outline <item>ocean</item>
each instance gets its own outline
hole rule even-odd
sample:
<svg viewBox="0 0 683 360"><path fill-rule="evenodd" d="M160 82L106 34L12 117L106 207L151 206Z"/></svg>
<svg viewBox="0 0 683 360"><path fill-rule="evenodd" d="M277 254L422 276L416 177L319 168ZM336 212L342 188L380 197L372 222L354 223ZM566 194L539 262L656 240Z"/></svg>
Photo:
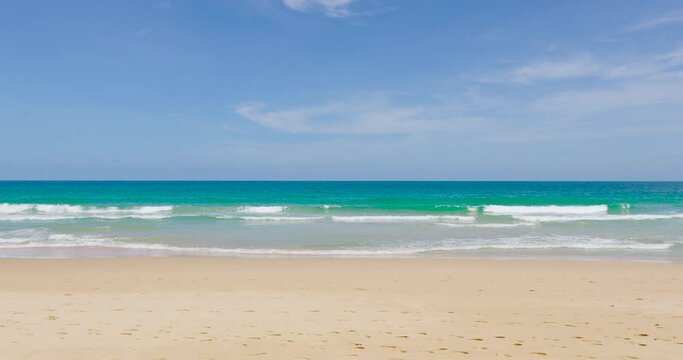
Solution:
<svg viewBox="0 0 683 360"><path fill-rule="evenodd" d="M34 258L137 256L350 257L508 257L605 259L624 258L651 261L680 261L683 257L683 182L220 182L186 181L0 181L0 258Z"/></svg>

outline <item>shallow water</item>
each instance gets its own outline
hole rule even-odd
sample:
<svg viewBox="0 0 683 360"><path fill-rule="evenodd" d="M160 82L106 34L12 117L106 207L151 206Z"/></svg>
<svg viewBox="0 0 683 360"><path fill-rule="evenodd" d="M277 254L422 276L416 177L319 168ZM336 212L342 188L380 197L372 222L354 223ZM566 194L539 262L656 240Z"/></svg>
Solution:
<svg viewBox="0 0 683 360"><path fill-rule="evenodd" d="M0 257L43 257L165 255L287 256L418 256L547 257L624 258L679 261L683 256L683 183L679 182L0 182Z"/></svg>

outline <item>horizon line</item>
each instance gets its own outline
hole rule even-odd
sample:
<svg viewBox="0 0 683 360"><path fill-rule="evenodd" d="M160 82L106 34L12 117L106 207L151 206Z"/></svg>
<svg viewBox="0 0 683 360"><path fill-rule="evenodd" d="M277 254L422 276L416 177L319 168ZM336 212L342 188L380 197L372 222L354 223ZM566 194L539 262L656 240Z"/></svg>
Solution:
<svg viewBox="0 0 683 360"><path fill-rule="evenodd" d="M302 179L298 180L284 179L251 179L247 180L229 179L0 179L0 182L615 182L683 182L683 180L511 180L462 180L452 179L448 180L440 179L366 179L328 180Z"/></svg>

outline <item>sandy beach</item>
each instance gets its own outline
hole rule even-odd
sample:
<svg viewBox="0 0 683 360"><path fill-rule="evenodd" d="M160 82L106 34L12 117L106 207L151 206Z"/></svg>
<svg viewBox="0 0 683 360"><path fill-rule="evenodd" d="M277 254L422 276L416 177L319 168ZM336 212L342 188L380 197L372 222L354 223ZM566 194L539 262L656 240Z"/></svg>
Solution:
<svg viewBox="0 0 683 360"><path fill-rule="evenodd" d="M218 258L119 258L103 259L0 260L0 359L332 359L351 358L374 359L490 359L494 358L611 359L683 359L683 265L628 262L593 262L420 259L240 259Z"/></svg>

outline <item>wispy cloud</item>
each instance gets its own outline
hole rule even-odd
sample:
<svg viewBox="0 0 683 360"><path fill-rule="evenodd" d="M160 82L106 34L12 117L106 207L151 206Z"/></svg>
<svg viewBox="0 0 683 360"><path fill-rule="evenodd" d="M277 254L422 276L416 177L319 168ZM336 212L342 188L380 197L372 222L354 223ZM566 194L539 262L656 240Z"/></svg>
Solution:
<svg viewBox="0 0 683 360"><path fill-rule="evenodd" d="M659 17L646 20L633 25L629 27L624 30L626 32L632 32L643 31L666 26L670 26L678 24L683 24L683 12L675 12L673 13L667 14Z"/></svg>
<svg viewBox="0 0 683 360"><path fill-rule="evenodd" d="M678 75L665 79L647 79L627 82L609 87L568 91L548 95L536 100L532 106L533 110L571 115L580 115L601 112L616 109L624 109L651 105L674 104L683 104L683 76Z"/></svg>
<svg viewBox="0 0 683 360"><path fill-rule="evenodd" d="M505 82L528 83L589 77L608 79L630 78L656 75L671 71L679 70L683 64L683 48L666 53L642 56L636 56L620 62L600 60L590 54L584 53L557 60L539 60L503 73L502 75L490 75L484 78L484 82Z"/></svg>
<svg viewBox="0 0 683 360"><path fill-rule="evenodd" d="M342 18L353 16L355 13L349 8L355 0L282 0L283 4L289 9L300 12L320 12L329 17Z"/></svg>
<svg viewBox="0 0 683 360"><path fill-rule="evenodd" d="M580 118L584 116L609 111L620 112L626 109L666 104L683 106L683 48L675 51L648 56L617 64L608 64L586 54L566 61L535 63L508 73L507 81L530 82L586 77L595 77L602 81L576 84L558 91L546 89L539 94L525 99L513 96L491 95L490 91L465 92L435 95L415 102L405 102L389 93L336 100L310 105L280 108L274 108L262 103L245 103L235 107L235 113L257 124L271 129L293 134L356 135L408 135L445 133L495 137L501 137L517 124L534 127L569 118Z"/></svg>
<svg viewBox="0 0 683 360"><path fill-rule="evenodd" d="M291 133L303 133L337 135L369 135L414 134L448 131L448 132L471 130L481 125L484 120L475 116L468 116L462 107L456 104L445 102L428 106L410 106L397 104L381 94L363 99L338 100L316 105L274 110L267 110L266 105L259 103L248 103L237 106L234 111L244 118L266 127Z"/></svg>
<svg viewBox="0 0 683 360"><path fill-rule="evenodd" d="M525 83L540 80L554 80L571 78L587 76L596 73L601 67L591 56L583 54L569 59L564 59L556 61L537 61L513 70L507 73L505 77L506 80Z"/></svg>
<svg viewBox="0 0 683 360"><path fill-rule="evenodd" d="M613 111L617 112L639 107L669 105L683 105L683 47L672 51L657 54L633 55L619 62L609 59L602 59L586 54L569 59L552 62L533 62L529 65L510 71L507 77L508 81L531 83L554 80L581 78L591 78L597 81L586 83L575 83L559 91L545 91L538 97L529 101L526 106L530 116L543 118L545 114L553 114L551 118L581 117ZM651 119L653 123L659 120Z"/></svg>

